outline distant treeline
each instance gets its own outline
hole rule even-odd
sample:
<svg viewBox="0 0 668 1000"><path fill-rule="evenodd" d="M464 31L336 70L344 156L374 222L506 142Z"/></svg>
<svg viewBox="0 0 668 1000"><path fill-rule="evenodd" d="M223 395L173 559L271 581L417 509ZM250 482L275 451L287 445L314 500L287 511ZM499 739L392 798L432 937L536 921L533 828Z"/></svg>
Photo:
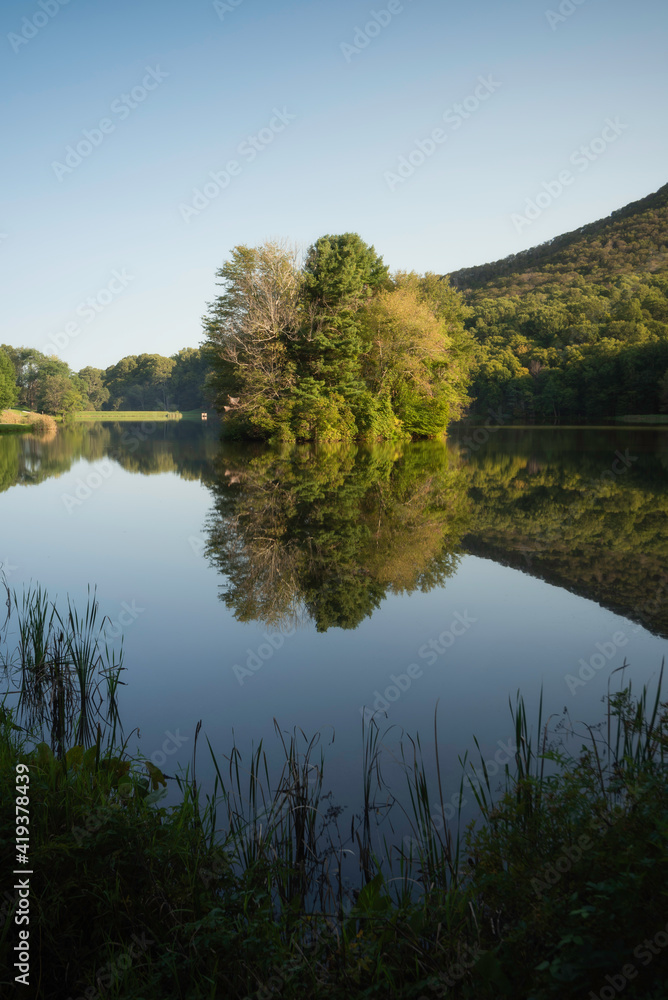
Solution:
<svg viewBox="0 0 668 1000"><path fill-rule="evenodd" d="M169 357L151 353L125 357L105 370L87 366L78 372L72 371L67 363L54 356L47 356L32 348L17 348L0 344L0 408L16 406L52 413L67 413L85 410L191 410L207 407L205 383L208 368L200 349L186 348Z"/></svg>

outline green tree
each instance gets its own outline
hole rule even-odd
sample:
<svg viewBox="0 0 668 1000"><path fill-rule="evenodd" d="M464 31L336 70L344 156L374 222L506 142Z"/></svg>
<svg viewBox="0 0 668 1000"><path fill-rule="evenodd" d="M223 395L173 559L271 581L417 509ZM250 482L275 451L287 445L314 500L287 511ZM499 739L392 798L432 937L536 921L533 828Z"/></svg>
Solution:
<svg viewBox="0 0 668 1000"><path fill-rule="evenodd" d="M73 414L80 411L84 408L85 402L84 398L79 392L72 388L65 393L60 402L59 413L64 416Z"/></svg>
<svg viewBox="0 0 668 1000"><path fill-rule="evenodd" d="M209 404L209 395L207 385L207 381L210 369L205 353L202 349L184 348L171 357L176 362L170 378L170 387L176 406L183 411L208 408Z"/></svg>
<svg viewBox="0 0 668 1000"><path fill-rule="evenodd" d="M31 410L38 410L59 414L63 396L72 389L83 397L83 406L86 402L85 382L74 374L66 363L55 355L47 356L32 348L14 348L4 344L1 349L9 358L15 372L15 382L19 391L19 404Z"/></svg>
<svg viewBox="0 0 668 1000"><path fill-rule="evenodd" d="M63 401L66 395L71 392L79 389L79 380L74 376L67 364L55 356L47 357L43 355L37 360L39 369L37 379L37 389L35 403L36 409L53 414L61 413Z"/></svg>
<svg viewBox="0 0 668 1000"><path fill-rule="evenodd" d="M173 405L171 390L171 375L176 363L175 359L155 354L142 354L137 356L127 356L116 364L106 369L102 378L103 385L109 392L108 401L104 404L106 408L114 410L135 410L170 409Z"/></svg>
<svg viewBox="0 0 668 1000"><path fill-rule="evenodd" d="M85 392L92 410L101 410L109 398L109 390L105 385L103 380L104 376L104 371L100 369L92 367L87 367L77 373L85 388Z"/></svg>
<svg viewBox="0 0 668 1000"><path fill-rule="evenodd" d="M361 306L375 291L390 285L388 268L372 246L368 246L357 234L347 233L339 236L323 236L312 245L307 254L304 270L306 298L320 311L336 312L344 308L353 311Z"/></svg>
<svg viewBox="0 0 668 1000"><path fill-rule="evenodd" d="M328 235L317 240L309 249L304 266L303 319L299 337L294 350L300 374L320 384L318 392L323 401L320 405L340 410L339 398L343 397L344 405L362 425L369 402L361 368L362 358L365 349L360 310L382 288L390 287L388 269L373 247L366 244L357 234L347 233L339 236ZM341 436L345 436L343 425L339 420Z"/></svg>
<svg viewBox="0 0 668 1000"><path fill-rule="evenodd" d="M114 365L108 367L104 372L103 381L104 387L109 391L109 398L104 407L113 410L117 410L130 407L126 404L131 389L138 381L136 373L137 365L137 356L126 356Z"/></svg>
<svg viewBox="0 0 668 1000"><path fill-rule="evenodd" d="M449 356L452 341L445 330L445 324L435 313L428 302L421 298L414 288L406 286L392 291L382 292L371 301L365 314L368 349L366 355L367 383L378 396L386 396L394 413L410 436L431 437L444 432L450 417L450 403L457 404L462 398L465 379L457 359Z"/></svg>
<svg viewBox="0 0 668 1000"><path fill-rule="evenodd" d="M5 352L12 362L15 371L16 383L19 389L19 404L33 410L35 410L38 387L37 382L40 370L40 361L45 360L45 356L35 349L27 348L15 348L8 345L1 345L1 349Z"/></svg>
<svg viewBox="0 0 668 1000"><path fill-rule="evenodd" d="M18 400L18 387L16 381L16 375L14 367L10 358L4 350L0 349L0 409L14 407Z"/></svg>
<svg viewBox="0 0 668 1000"><path fill-rule="evenodd" d="M302 319L299 335L292 347L298 374L295 396L294 429L298 439L344 440L357 436L381 437L396 434L396 422L365 384L362 369L362 359L365 349L360 311L378 290L389 285L388 270L381 257L356 234L349 233L338 236L324 236L311 246L306 256L302 300Z"/></svg>
<svg viewBox="0 0 668 1000"><path fill-rule="evenodd" d="M154 354L142 354L137 357L137 364L136 373L137 381L133 391L140 404L139 409L160 409L167 410L172 406L171 389L171 375L176 363L173 358Z"/></svg>

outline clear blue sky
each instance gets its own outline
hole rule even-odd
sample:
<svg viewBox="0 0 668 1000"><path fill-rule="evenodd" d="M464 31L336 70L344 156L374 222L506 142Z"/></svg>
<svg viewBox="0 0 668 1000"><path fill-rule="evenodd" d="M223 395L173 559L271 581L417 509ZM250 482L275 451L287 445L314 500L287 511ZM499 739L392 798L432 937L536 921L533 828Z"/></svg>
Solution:
<svg viewBox="0 0 668 1000"><path fill-rule="evenodd" d="M441 0L293 2L261 0L73 0L6 0L0 10L0 82L4 99L4 174L0 220L4 320L0 342L35 347L57 353L76 370L86 365L105 367L128 353L169 353L201 341L201 317L215 290L215 272L232 246L281 236L306 247L321 234L357 231L381 253L392 269L445 272L504 256L584 224L657 189L668 180L666 53L668 10L664 0L566 0L560 4L538 0L476 0L455 4ZM512 218L566 169L572 179L532 223L518 224ZM405 181L392 180L402 156L421 161L417 146L439 127L444 140ZM78 164L65 150L85 142L84 129L98 142ZM231 160L237 164L225 190L217 189L208 174L222 171ZM214 196L197 214L186 210L206 182ZM586 169L570 157L583 144L591 149ZM260 135L254 154L247 138Z"/></svg>

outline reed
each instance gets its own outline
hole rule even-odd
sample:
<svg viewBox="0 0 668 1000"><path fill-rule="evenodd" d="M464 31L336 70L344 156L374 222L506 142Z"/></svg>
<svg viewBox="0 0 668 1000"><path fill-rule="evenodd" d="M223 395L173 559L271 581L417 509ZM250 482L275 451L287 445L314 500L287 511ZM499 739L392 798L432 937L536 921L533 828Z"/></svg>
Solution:
<svg viewBox="0 0 668 1000"><path fill-rule="evenodd" d="M30 770L31 929L37 942L32 973L43 997L56 1000L106 993L117 998L249 998L428 998L567 1000L598 993L643 941L664 930L668 874L667 705L661 701L662 672L654 690L610 692L605 717L596 725L544 718L542 700L533 726L520 693L510 707L518 750L499 781L492 780L481 752L478 764L461 757L462 776L473 776L480 816L466 829L436 821L444 815L444 759L434 710L434 762L426 761L419 736L404 738L391 762L403 769L406 789L392 789L386 780L387 736L375 718L362 723L359 804L354 814L331 802L326 783L327 739L274 726L280 763L261 741L246 757L236 745L223 756L206 741L215 776L206 790L196 776L201 723L196 728L192 763L177 776L178 802L168 807L162 801L169 777L113 740L121 723L82 716L81 704L95 704L98 683L108 704L114 700L120 662L101 646L99 613L94 591L80 615L69 601L62 613L39 587L18 598L8 594L8 620L0 632L3 648L16 639L15 665L24 681L19 709L0 708L0 859L10 870L15 764L27 763ZM660 948L623 995L656 1000L666 995L667 955ZM11 896L0 904L0 985L10 987L15 903ZM52 744L39 740L43 726Z"/></svg>
<svg viewBox="0 0 668 1000"><path fill-rule="evenodd" d="M19 695L18 717L28 729L47 737L61 760L69 746L78 745L89 748L103 732L111 746L121 732L117 695L123 666L122 642L118 653L110 648L104 636L105 619L101 619L95 592L89 586L85 610L81 614L68 597L66 610L61 611L40 586L29 586L19 595L5 586L7 612L4 627L6 649L0 653L0 664L11 686L8 693ZM12 633L16 638L11 653L7 639Z"/></svg>

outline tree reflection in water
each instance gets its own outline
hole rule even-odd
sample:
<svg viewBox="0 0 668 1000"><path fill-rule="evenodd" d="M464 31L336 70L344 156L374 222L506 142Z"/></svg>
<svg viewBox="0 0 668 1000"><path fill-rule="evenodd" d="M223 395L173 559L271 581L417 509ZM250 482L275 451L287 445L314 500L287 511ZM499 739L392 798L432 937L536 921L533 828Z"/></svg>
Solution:
<svg viewBox="0 0 668 1000"><path fill-rule="evenodd" d="M452 464L444 445L431 444L400 449L392 445L373 448L295 448L263 451L249 458L248 451L222 455L212 487L216 500L207 525L209 559L228 579L221 597L240 621L258 620L270 627L284 629L311 619L319 632L334 627L353 629L374 612L387 595L425 591L444 584L457 567L461 540L468 527L469 509L465 473Z"/></svg>

